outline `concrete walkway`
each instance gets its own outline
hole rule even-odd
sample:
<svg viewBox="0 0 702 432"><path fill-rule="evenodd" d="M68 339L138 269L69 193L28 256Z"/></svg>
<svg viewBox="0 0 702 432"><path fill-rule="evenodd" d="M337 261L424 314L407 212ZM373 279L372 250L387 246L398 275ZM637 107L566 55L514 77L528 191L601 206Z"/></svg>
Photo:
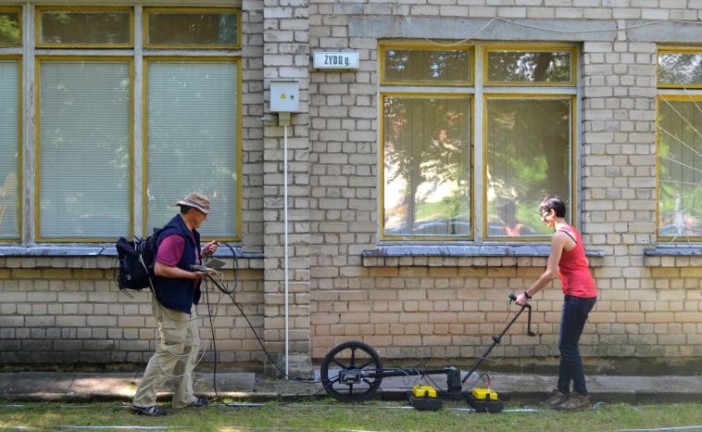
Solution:
<svg viewBox="0 0 702 432"><path fill-rule="evenodd" d="M142 373L103 373L81 372L62 373L42 372L18 372L14 373L0 373L0 399L8 401L55 401L70 402L131 401ZM620 402L634 404L657 402L702 402L702 376L611 376L598 375L587 377L592 402ZM255 402L279 400L291 400L327 396L320 382L304 383L294 381L262 379L253 373L218 372L215 380L212 372L200 372L195 375L195 388L197 393L212 399L226 396L242 402ZM543 400L554 386L556 377L535 375L490 373L492 388L498 392L501 399L518 403L529 404ZM416 377L384 378L375 398L399 399L405 396L414 384L426 384L445 389L446 376L434 375L430 381L418 382ZM160 396L165 401L170 398L170 393L164 392ZM477 386L485 387L482 382Z"/></svg>

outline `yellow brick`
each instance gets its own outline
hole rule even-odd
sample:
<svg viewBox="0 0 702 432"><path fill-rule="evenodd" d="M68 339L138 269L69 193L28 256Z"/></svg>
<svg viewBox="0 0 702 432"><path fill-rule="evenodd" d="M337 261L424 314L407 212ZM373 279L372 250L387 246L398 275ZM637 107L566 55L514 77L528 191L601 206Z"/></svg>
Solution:
<svg viewBox="0 0 702 432"><path fill-rule="evenodd" d="M37 269L28 269L24 268L22 269L12 269L11 274L11 279L20 279L24 280L33 279L40 279L42 271Z"/></svg>
<svg viewBox="0 0 702 432"><path fill-rule="evenodd" d="M656 278L676 278L680 276L680 269L671 267L661 267L657 268L651 268L651 277Z"/></svg>
<svg viewBox="0 0 702 432"><path fill-rule="evenodd" d="M689 268L684 268L680 269L681 274L681 277L686 278L702 278L702 268L694 268L687 267Z"/></svg>
<svg viewBox="0 0 702 432"><path fill-rule="evenodd" d="M395 267L380 267L378 268L372 268L370 271L370 276L375 277L394 277L398 276L399 270Z"/></svg>
<svg viewBox="0 0 702 432"><path fill-rule="evenodd" d="M53 279L57 280L68 279L72 279L72 270L68 269L63 269L56 268L52 269L44 269L42 272L42 277L45 279Z"/></svg>
<svg viewBox="0 0 702 432"><path fill-rule="evenodd" d="M437 268L430 268L429 271L429 276L436 277L456 277L458 272L456 268L445 268L439 267Z"/></svg>

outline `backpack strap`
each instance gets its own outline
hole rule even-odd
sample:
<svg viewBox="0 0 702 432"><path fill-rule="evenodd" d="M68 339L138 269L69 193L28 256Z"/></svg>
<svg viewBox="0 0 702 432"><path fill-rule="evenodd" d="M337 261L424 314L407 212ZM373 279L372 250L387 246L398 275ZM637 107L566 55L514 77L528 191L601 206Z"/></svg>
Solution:
<svg viewBox="0 0 702 432"><path fill-rule="evenodd" d="M148 279L149 283L149 287L153 295L155 295L155 290L150 273L148 267L145 263L141 254L138 255L139 261L146 272Z"/></svg>

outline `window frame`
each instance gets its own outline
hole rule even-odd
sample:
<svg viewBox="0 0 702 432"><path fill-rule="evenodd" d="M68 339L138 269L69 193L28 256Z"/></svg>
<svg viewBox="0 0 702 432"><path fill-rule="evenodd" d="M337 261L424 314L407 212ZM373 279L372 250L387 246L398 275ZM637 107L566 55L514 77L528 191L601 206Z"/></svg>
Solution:
<svg viewBox="0 0 702 432"><path fill-rule="evenodd" d="M702 55L702 46L684 46L662 45L657 47L656 54L656 84L657 88L656 103L656 131L655 135L656 157L655 175L656 181L656 240L658 244L686 245L702 246L702 235L696 236L665 236L660 234L661 228L658 223L661 219L661 164L660 157L661 143L660 120L660 109L662 101L698 101L702 105L702 82L690 84L660 83L659 78L659 71L658 67L659 57L662 54L697 54Z"/></svg>
<svg viewBox="0 0 702 432"><path fill-rule="evenodd" d="M217 56L144 56L143 61L142 100L142 114L143 120L142 127L141 166L142 230L141 236L151 235L148 231L148 196L147 192L149 184L148 173L148 152L149 148L148 135L148 74L149 64L154 61L175 63L184 61L201 62L227 62L235 64L237 71L237 99L236 103L237 115L236 121L237 139L233 149L236 154L236 195L236 207L235 236L217 236L218 241L239 242L243 239L241 230L242 222L242 147L241 127L242 121L242 97L241 93L242 79L242 58L238 56L227 57Z"/></svg>
<svg viewBox="0 0 702 432"><path fill-rule="evenodd" d="M569 99L570 103L568 163L570 169L569 178L570 183L568 188L571 195L566 203L566 210L567 218L573 226L578 224L578 218L576 200L576 193L577 165L576 161L577 137L576 117L577 113L577 95L566 93L547 93L486 93L483 98L483 147L482 191L482 227L483 239L489 241L502 242L525 242L546 241L550 236L490 236L488 228L489 217L487 204L488 200L487 176L488 172L487 167L488 136L487 132L488 116L487 102L491 99L515 99L528 100L541 99L562 100Z"/></svg>
<svg viewBox="0 0 702 432"><path fill-rule="evenodd" d="M81 56L37 55L33 58L35 62L35 89L34 116L35 120L34 137L34 197L34 238L37 243L103 243L112 241L114 236L94 238L74 237L55 237L45 238L41 236L41 182L42 178L41 171L41 84L41 66L43 61L53 61L76 62L84 61L95 62L127 62L129 66L130 90L129 116L130 120L129 131L129 153L130 157L129 170L129 237L134 234L134 171L135 160L134 153L134 134L135 118L134 107L135 85L134 79L135 71L134 58L125 56L93 56L89 55Z"/></svg>
<svg viewBox="0 0 702 432"><path fill-rule="evenodd" d="M657 89L691 89L698 90L702 89L702 82L698 83L684 85L672 83L662 83L659 81L658 64L660 54L697 54L702 55L702 46L695 47L687 46L664 46L662 47L658 47L656 54L656 83Z"/></svg>
<svg viewBox="0 0 702 432"><path fill-rule="evenodd" d="M475 147L473 142L474 118L474 97L473 93L456 91L452 92L409 93L388 91L379 93L379 108L381 112L379 135L380 144L379 158L381 170L379 168L381 202L379 207L380 223L379 239L389 241L470 241L474 239L475 228L473 199L474 195L474 151ZM469 233L465 236L433 235L420 236L416 235L385 235L385 189L386 183L385 160L385 142L384 135L385 129L384 102L386 97L396 97L402 96L414 98L425 98L466 99L470 112L468 138L469 136L469 146L467 153L469 160L467 166L469 171L468 182L469 191L468 204L468 210L471 226Z"/></svg>
<svg viewBox="0 0 702 432"><path fill-rule="evenodd" d="M229 168L236 173L236 186L232 186L229 199L235 200L236 211L227 220L226 233L236 230L235 236L225 237L213 233L212 238L241 242L243 222L242 215L245 203L242 193L242 174L244 163L242 152L242 121L245 115L242 111L242 88L244 80L241 72L244 60L241 44L241 7L210 7L184 8L204 13L224 10L237 15L237 49L221 46L204 49L200 47L181 47L177 51L155 48L145 49L142 31L145 5L102 6L80 5L69 6L28 4L20 6L0 6L0 11L9 10L19 15L22 34L18 46L0 46L0 59L18 59L19 74L18 153L17 163L19 196L17 200L19 224L19 235L0 239L0 247L27 247L28 252L43 251L62 254L66 251L80 255L113 241L113 235L101 235L101 230L94 231L100 238L72 238L79 234L68 234L60 238L54 238L53 234L63 234L59 229L47 233L50 237L41 237L40 176L41 126L39 117L41 90L40 63L53 59L70 62L83 61L128 61L130 85L129 119L129 184L130 194L124 198L123 208L129 207L129 223L122 221L125 238L147 232L147 221L143 219L146 180L140 177L145 168L143 156L146 149L145 137L142 136L143 126L148 120L144 111L144 83L143 69L147 56L162 58L175 56L184 61L198 61L205 57L209 60L233 62L237 65L238 78L230 80L236 91L236 119L232 119L236 129L237 142L225 151L235 153L236 163ZM100 12L113 10L124 11L129 14L129 44L38 44L40 27L35 24L41 20L41 13L57 11L84 12ZM26 119L34 119L25 125ZM52 216L44 213L44 219Z"/></svg>
<svg viewBox="0 0 702 432"><path fill-rule="evenodd" d="M566 82L532 81L492 81L488 80L488 67L483 67L482 73L484 86L505 87L517 87L521 86L542 87L567 87L576 86L577 82L577 72L578 66L577 47L573 45L551 44L546 45L536 44L527 44L523 45L486 45L483 55L483 66L488 64L489 53L497 51L508 52L570 52L571 63L570 68L570 80Z"/></svg>
<svg viewBox="0 0 702 432"><path fill-rule="evenodd" d="M145 6L143 10L142 28L143 42L144 49L159 49L190 50L194 49L211 50L222 50L241 49L242 45L242 28L241 30L242 17L241 8L233 7L214 7L210 8L202 7L147 7ZM230 45L170 44L152 44L149 40L149 24L150 14L159 12L180 13L232 13L236 15L237 23L237 39L236 44Z"/></svg>
<svg viewBox="0 0 702 432"><path fill-rule="evenodd" d="M378 45L378 50L379 80L381 85L413 86L430 87L469 87L474 85L475 81L475 52L474 45L465 43L451 44L444 46L438 43L434 44L423 43L414 41L380 41ZM468 53L469 65L469 79L466 81L429 82L423 81L407 81L389 80L385 78L385 61L386 51L392 49L414 50L429 51L444 51L451 50L464 51Z"/></svg>
<svg viewBox="0 0 702 432"><path fill-rule="evenodd" d="M686 101L696 103L702 105L702 92L692 95L669 93L659 93L656 98L656 197L656 221L660 221L662 216L661 213L661 162L660 158L661 142L661 131L659 126L661 102L667 101ZM689 244L689 243L702 245L702 235L694 236L666 236L660 234L662 228L656 222L656 234L657 242L661 243L680 244Z"/></svg>
<svg viewBox="0 0 702 432"><path fill-rule="evenodd" d="M134 48L134 43L135 15L133 7L111 6L36 6L34 14L34 21L35 25L34 32L34 43L37 48L58 49L66 48L83 49L97 48L102 49L117 49ZM129 15L129 43L88 43L84 44L70 43L49 43L41 41L41 18L43 12L61 12L84 13L119 12L127 12Z"/></svg>
<svg viewBox="0 0 702 432"><path fill-rule="evenodd" d="M488 98L505 97L529 97L570 99L570 120L568 166L570 170L567 177L570 183L567 187L570 194L567 204L568 218L574 226L579 224L579 193L580 186L578 165L581 152L580 134L581 90L577 81L580 49L577 44L554 43L544 44L533 42L520 45L508 45L497 43L464 43L441 46L426 41L384 40L378 42L379 52L378 68L379 84L378 88L379 138L379 210L378 241L382 244L416 242L420 244L435 242L460 245L464 242L499 246L508 244L541 243L549 241L550 235L524 237L512 236L488 236L488 206L486 180L487 170L486 164L487 140L486 123L487 119L486 106ZM418 236L385 236L385 187L384 98L388 95L436 95L441 96L446 94L466 95L471 99L470 114L470 163L469 168L471 230L469 236L438 237ZM427 83L387 81L384 77L384 51L395 48L404 49L408 48L445 50L457 47L470 50L473 61L469 66L471 82L458 85L446 83ZM511 50L532 51L571 51L571 81L538 85L529 82L507 83L485 83L487 68L487 51L507 47ZM475 220L479 215L482 220Z"/></svg>
<svg viewBox="0 0 702 432"><path fill-rule="evenodd" d="M24 201L23 197L24 171L24 154L22 145L24 133L23 112L24 114L23 93L23 59L21 55L0 55L0 61L6 61L8 60L17 62L17 100L18 104L17 123L17 140L16 145L17 155L17 203L18 232L16 237L0 238L0 244L21 242L23 238L24 226Z"/></svg>
<svg viewBox="0 0 702 432"><path fill-rule="evenodd" d="M10 48L19 47L23 46L24 36L23 15L23 11L21 6L10 6L0 5L0 13L17 13L18 17L18 23L20 32L19 37L17 44L6 44L0 43L0 48Z"/></svg>

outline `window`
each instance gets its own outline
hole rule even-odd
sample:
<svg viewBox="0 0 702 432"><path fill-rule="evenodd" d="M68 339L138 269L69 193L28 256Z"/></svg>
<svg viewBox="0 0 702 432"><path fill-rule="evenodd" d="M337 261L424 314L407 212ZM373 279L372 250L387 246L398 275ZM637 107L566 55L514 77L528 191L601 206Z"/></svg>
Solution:
<svg viewBox="0 0 702 432"><path fill-rule="evenodd" d="M38 47L102 47L115 48L132 46L133 22L131 9L115 8L85 9L40 7L37 12L36 38Z"/></svg>
<svg viewBox="0 0 702 432"><path fill-rule="evenodd" d="M0 57L0 241L19 240L21 230L20 181L21 177L20 128L20 76L21 64L17 58L6 58Z"/></svg>
<svg viewBox="0 0 702 432"><path fill-rule="evenodd" d="M661 48L658 53L658 81L659 93L657 106L658 208L658 236L660 241L702 241L702 149L702 77L702 48Z"/></svg>
<svg viewBox="0 0 702 432"><path fill-rule="evenodd" d="M550 234L538 215L539 202L547 195L558 194L569 204L569 218L573 221L574 129L577 98L575 48L571 46L539 45L513 48L487 45L468 46L447 43L443 46L402 42L384 42L380 44L382 129L381 136L382 174L381 240L495 240L499 241L544 240ZM472 61L477 56L481 56L481 62Z"/></svg>
<svg viewBox="0 0 702 432"><path fill-rule="evenodd" d="M486 77L485 82L489 84L505 85L512 84L528 84L541 86L548 85L575 85L575 74L574 63L575 49L571 48L558 50L546 48L534 49L517 49L490 47L486 51Z"/></svg>
<svg viewBox="0 0 702 432"><path fill-rule="evenodd" d="M234 9L209 9L205 11L201 9L181 8L146 8L145 13L145 34L147 47L174 48L196 47L201 48L236 48L240 46L239 25L240 17L238 11Z"/></svg>
<svg viewBox="0 0 702 432"><path fill-rule="evenodd" d="M161 226L173 216L173 210L168 206L182 198L183 192L191 189L206 192L211 201L214 216L201 229L202 234L220 238L234 238L237 233L237 211L238 195L237 182L238 153L237 149L238 135L238 62L222 60L187 60L168 61L155 58L147 62L147 119L145 136L147 145L147 189L144 194L148 201L146 206L148 226Z"/></svg>
<svg viewBox="0 0 702 432"><path fill-rule="evenodd" d="M240 160L241 52L232 48L239 44L239 10L228 8L153 8L70 6L24 7L35 24L25 39L35 43L37 51L11 47L15 40L6 35L9 28L19 34L19 8L0 8L0 45L10 45L0 63L0 241L32 243L105 243L121 236L146 235L166 222L178 211L170 206L189 192L198 191L210 196L214 210L202 231L204 237L233 241L240 240ZM30 165L22 165L22 118L34 118L30 139L35 152ZM27 171L30 184L25 184L26 200L22 200L22 173ZM33 99L31 108L22 108L21 100ZM188 27L192 34L186 37L178 33ZM21 92L34 90L31 98ZM21 86L23 70L27 82ZM146 33L152 44L147 48ZM22 69L23 60L31 64Z"/></svg>
<svg viewBox="0 0 702 432"><path fill-rule="evenodd" d="M103 59L80 60L39 58L39 127L37 161L39 173L37 190L38 216L38 241L73 241L81 239L110 239L129 232L131 224L129 211L130 181L131 106L132 102L131 65L129 60Z"/></svg>
<svg viewBox="0 0 702 432"><path fill-rule="evenodd" d="M20 46L22 33L21 32L21 16L20 9L16 7L0 7L0 47L7 46Z"/></svg>
<svg viewBox="0 0 702 432"><path fill-rule="evenodd" d="M486 97L486 127L484 131L486 139L484 183L487 201L487 236L496 238L515 237L544 236L550 233L538 214L538 205L544 196L554 194L569 200L572 127L573 97L567 96L490 95Z"/></svg>
<svg viewBox="0 0 702 432"><path fill-rule="evenodd" d="M454 236L468 237L471 233L469 164L470 100L469 96L433 95L421 96L387 94L382 97L384 116L383 143L384 167L384 235L389 236L417 236L421 237Z"/></svg>

